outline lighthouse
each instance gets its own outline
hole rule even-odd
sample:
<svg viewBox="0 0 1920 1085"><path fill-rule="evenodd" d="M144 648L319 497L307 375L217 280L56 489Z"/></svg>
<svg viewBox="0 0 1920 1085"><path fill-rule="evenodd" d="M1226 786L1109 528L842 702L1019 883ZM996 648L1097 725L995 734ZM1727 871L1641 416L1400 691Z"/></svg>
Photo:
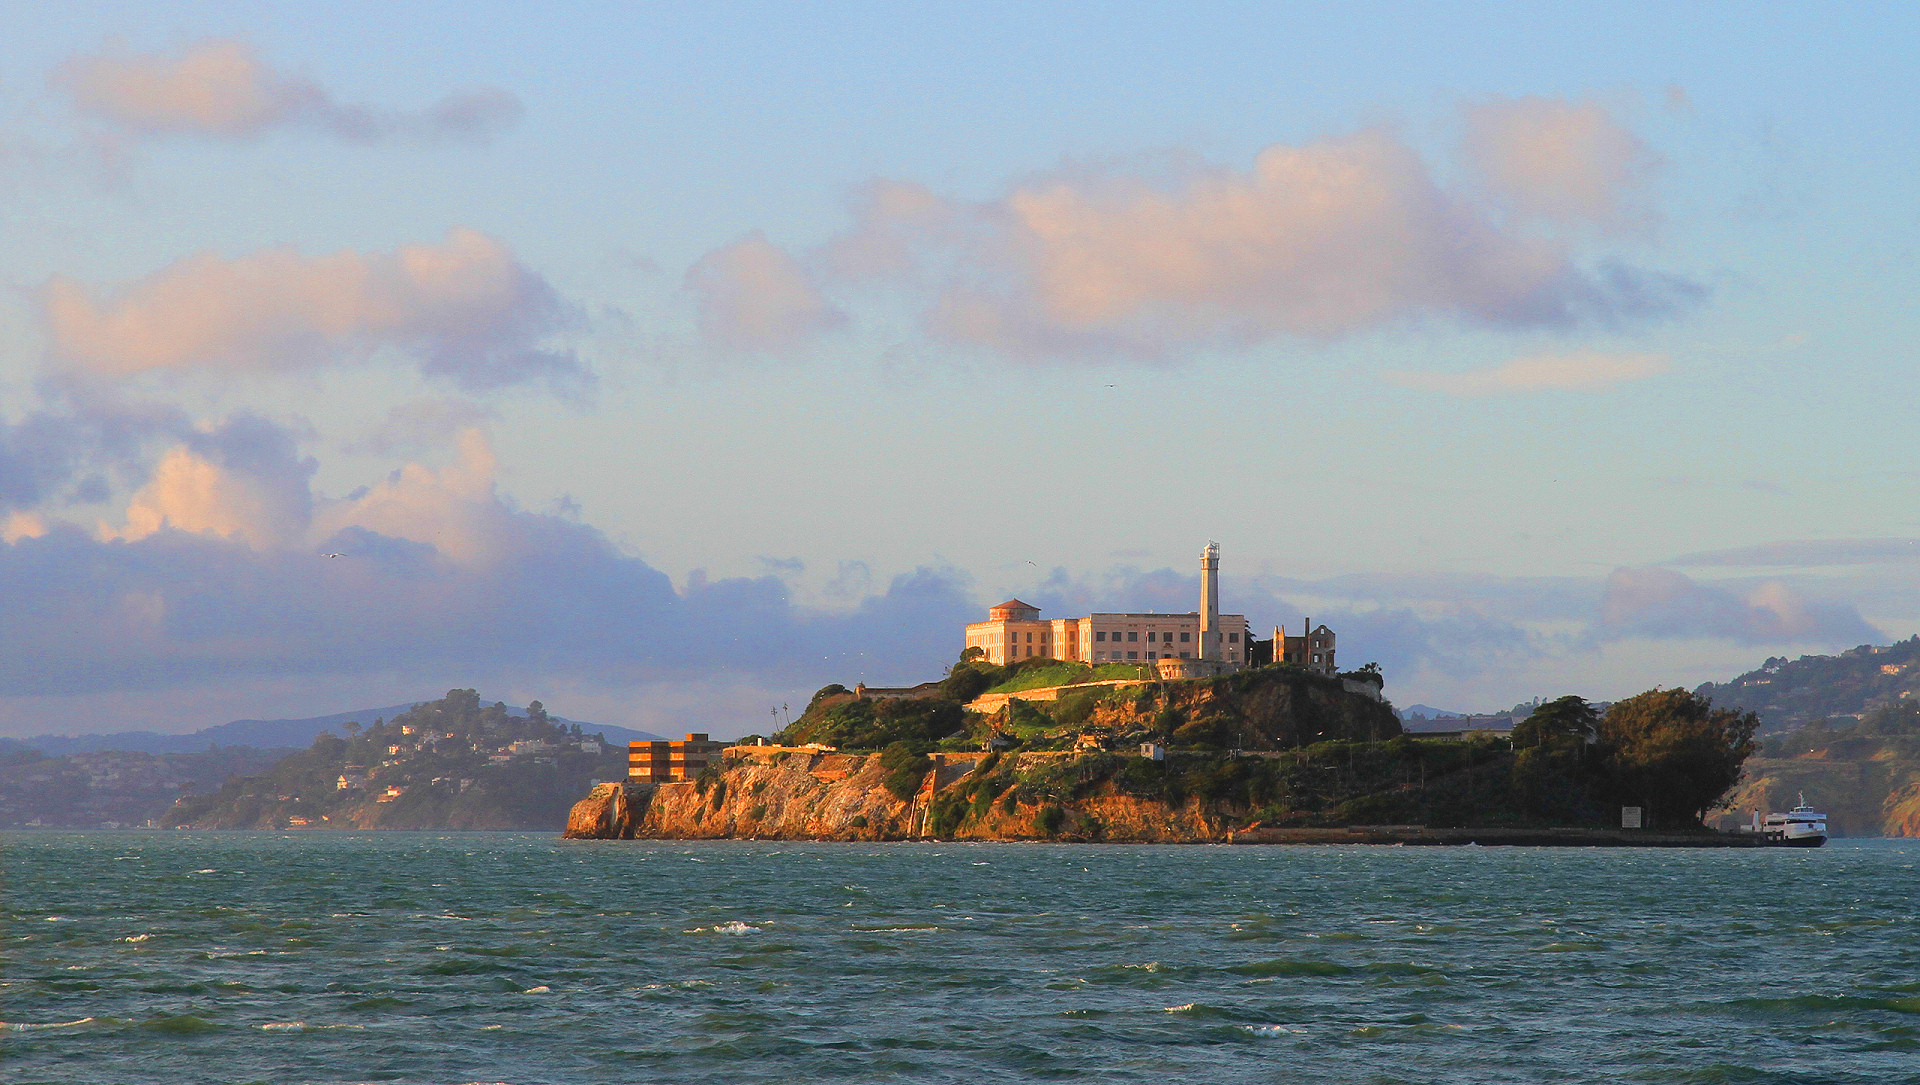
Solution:
<svg viewBox="0 0 1920 1085"><path fill-rule="evenodd" d="M1201 591L1202 597L1199 618L1200 658L1211 661L1219 661L1223 658L1221 649L1218 572L1219 568L1219 545L1210 541L1203 550L1201 558Z"/></svg>

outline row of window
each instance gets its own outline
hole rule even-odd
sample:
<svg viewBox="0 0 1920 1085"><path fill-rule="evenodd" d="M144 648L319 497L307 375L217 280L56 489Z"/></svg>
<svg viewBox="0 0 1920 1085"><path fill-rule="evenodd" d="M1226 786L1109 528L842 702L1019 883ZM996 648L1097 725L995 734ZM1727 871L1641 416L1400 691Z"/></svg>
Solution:
<svg viewBox="0 0 1920 1085"><path fill-rule="evenodd" d="M1157 634L1159 641L1172 643L1175 635L1171 631ZM1177 635L1180 643L1191 643L1192 633L1183 631ZM1104 642L1108 640L1108 633L1104 631L1095 631L1094 638L1096 642ZM1239 632L1229 632L1226 637L1229 643L1239 643L1240 636ZM1129 631L1125 636L1127 641L1136 643L1139 639L1139 632ZM1156 639L1156 632L1150 630L1146 635L1146 642L1153 643ZM1117 642L1121 639L1121 631L1113 631L1111 639Z"/></svg>

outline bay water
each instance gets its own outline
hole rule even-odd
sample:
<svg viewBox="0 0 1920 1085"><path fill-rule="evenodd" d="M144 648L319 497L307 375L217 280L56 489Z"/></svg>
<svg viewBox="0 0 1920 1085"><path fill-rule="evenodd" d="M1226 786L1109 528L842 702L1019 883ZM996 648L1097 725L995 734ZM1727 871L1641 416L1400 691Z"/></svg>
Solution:
<svg viewBox="0 0 1920 1085"><path fill-rule="evenodd" d="M622 842L564 842L549 834L40 832L0 835L0 1078L8 1082L969 1082L1057 1080L1188 1082L1920 1082L1920 841L1838 841L1821 851Z"/></svg>

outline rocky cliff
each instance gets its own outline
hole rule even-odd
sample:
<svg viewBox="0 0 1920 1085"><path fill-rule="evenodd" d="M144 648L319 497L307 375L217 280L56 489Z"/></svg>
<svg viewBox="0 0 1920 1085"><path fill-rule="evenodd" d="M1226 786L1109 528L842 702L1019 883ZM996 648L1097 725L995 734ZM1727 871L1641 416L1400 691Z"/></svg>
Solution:
<svg viewBox="0 0 1920 1085"><path fill-rule="evenodd" d="M566 836L574 838L893 840L929 835L966 840L1098 840L1112 842L1193 842L1218 840L1241 819L1196 795L1175 802L1129 795L1109 780L1072 799L1060 799L1033 780L1087 759L1070 753L936 754L918 788L902 799L889 789L889 773L878 756L738 746L729 751L728 768L706 780L646 785L601 784L573 808Z"/></svg>

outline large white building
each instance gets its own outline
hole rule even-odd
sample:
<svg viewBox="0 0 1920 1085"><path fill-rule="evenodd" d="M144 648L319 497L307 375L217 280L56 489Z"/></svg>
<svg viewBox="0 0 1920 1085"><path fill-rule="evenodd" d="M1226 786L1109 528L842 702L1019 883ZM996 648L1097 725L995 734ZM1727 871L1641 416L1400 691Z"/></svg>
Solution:
<svg viewBox="0 0 1920 1085"><path fill-rule="evenodd" d="M1202 609L1189 613L1098 613L1079 618L1041 619L1039 609L1014 598L990 609L988 620L966 626L966 647L980 647L988 661L996 665L1037 656L1099 665L1103 663L1190 660L1189 664L1160 664L1163 675L1184 677L1239 669L1247 665L1250 642L1245 615L1219 613L1219 547L1210 542L1202 554Z"/></svg>

